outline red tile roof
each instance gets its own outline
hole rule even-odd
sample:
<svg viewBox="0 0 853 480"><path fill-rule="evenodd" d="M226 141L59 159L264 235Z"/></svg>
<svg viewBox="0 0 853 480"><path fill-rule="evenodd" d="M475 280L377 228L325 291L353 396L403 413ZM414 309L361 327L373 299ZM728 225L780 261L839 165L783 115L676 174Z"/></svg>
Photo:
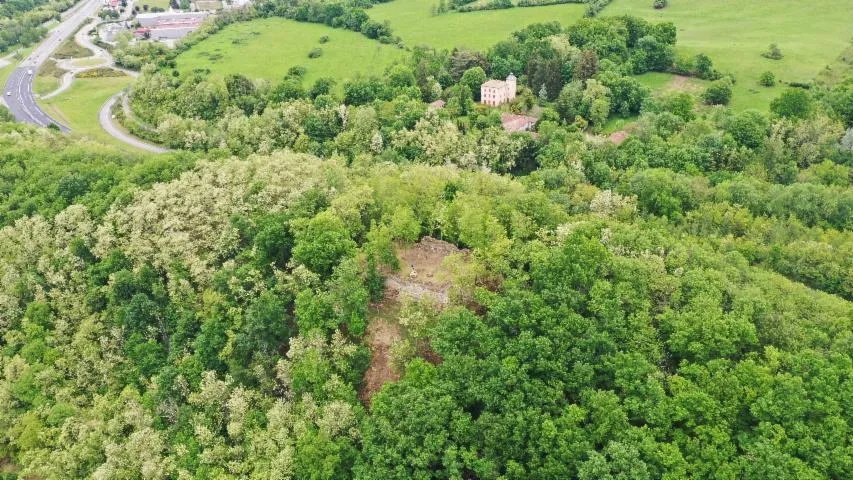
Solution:
<svg viewBox="0 0 853 480"><path fill-rule="evenodd" d="M525 115L519 115L505 112L501 114L501 121L504 129L508 132L515 132L528 131L535 125L539 118Z"/></svg>

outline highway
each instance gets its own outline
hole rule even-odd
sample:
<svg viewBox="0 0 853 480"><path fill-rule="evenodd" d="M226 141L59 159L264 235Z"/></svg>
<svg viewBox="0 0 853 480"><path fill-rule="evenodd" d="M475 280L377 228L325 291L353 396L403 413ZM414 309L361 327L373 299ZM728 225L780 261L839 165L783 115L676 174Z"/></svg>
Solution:
<svg viewBox="0 0 853 480"><path fill-rule="evenodd" d="M37 105L33 91L33 78L39 67L48 59L64 40L70 37L88 18L96 13L102 6L102 0L83 0L62 19L61 23L48 32L46 37L10 75L6 83L3 98L9 110L18 121L43 126L55 124L63 131L70 131L67 127L52 119Z"/></svg>

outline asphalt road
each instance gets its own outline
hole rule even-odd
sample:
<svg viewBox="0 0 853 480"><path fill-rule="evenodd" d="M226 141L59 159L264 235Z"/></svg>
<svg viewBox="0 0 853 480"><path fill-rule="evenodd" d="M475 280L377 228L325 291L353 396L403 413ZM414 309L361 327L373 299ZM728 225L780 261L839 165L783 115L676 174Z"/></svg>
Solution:
<svg viewBox="0 0 853 480"><path fill-rule="evenodd" d="M86 20L100 9L102 4L102 0L82 0L57 26L50 30L46 37L10 75L5 86L4 100L9 110L18 121L43 126L55 124L63 131L69 131L67 127L54 120L49 116L37 105L33 91L33 78L39 67L46 61L65 39L69 38Z"/></svg>
<svg viewBox="0 0 853 480"><path fill-rule="evenodd" d="M99 121L102 127L108 134L121 141L136 148L153 153L164 153L168 151L166 148L150 144L135 137L127 134L115 125L111 111L113 106L119 98L123 98L124 92L119 92L108 100L102 107L99 113Z"/></svg>

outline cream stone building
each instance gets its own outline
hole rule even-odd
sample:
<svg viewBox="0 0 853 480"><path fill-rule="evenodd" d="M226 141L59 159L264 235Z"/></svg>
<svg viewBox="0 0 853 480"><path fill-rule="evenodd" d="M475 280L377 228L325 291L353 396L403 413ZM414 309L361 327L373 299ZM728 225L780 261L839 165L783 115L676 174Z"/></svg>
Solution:
<svg viewBox="0 0 853 480"><path fill-rule="evenodd" d="M517 78L510 72L505 81L497 80L489 80L481 85L481 103L486 105L497 106L510 101L516 97Z"/></svg>

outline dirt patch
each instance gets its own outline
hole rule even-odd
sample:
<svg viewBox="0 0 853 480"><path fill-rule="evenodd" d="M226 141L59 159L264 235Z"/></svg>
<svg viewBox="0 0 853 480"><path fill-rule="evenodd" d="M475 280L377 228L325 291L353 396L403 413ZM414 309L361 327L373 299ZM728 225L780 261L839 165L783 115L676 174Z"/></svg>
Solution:
<svg viewBox="0 0 853 480"><path fill-rule="evenodd" d="M386 298L398 298L402 296L417 300L428 299L440 307L447 305L449 301L448 291L451 285L450 274L444 265L444 260L450 255L458 253L467 254L467 250L461 250L451 243L425 236L418 244L399 250L400 271L388 275L385 282L386 290Z"/></svg>
<svg viewBox="0 0 853 480"><path fill-rule="evenodd" d="M368 325L366 337L367 343L371 351L371 357L370 364L364 376L364 383L360 395L362 402L369 406L373 395L387 382L395 382L400 378L400 374L391 366L391 346L402 337L401 329L394 319L388 317L389 311L399 310L399 305L394 302L389 302L394 304L385 304L377 305L376 312L378 316L372 319Z"/></svg>
<svg viewBox="0 0 853 480"><path fill-rule="evenodd" d="M616 145L620 145L624 140L628 138L633 131L637 128L636 122L627 125L621 130L611 133L607 138Z"/></svg>
<svg viewBox="0 0 853 480"><path fill-rule="evenodd" d="M398 380L400 375L391 364L391 348L394 343L404 338L404 332L398 321L402 301L406 299L421 300L428 300L440 309L449 304L449 290L451 286L450 272L444 265L444 260L450 255L460 253L467 254L467 250L460 250L453 244L426 236L417 244L398 249L398 256L400 264L400 272L386 272L385 297L382 302L371 305L369 322L366 335L366 342L371 350L371 361L364 378L364 384L359 398L369 407L372 396L386 383ZM417 349L418 353L432 363L440 363L440 358L427 345Z"/></svg>
<svg viewBox="0 0 853 480"><path fill-rule="evenodd" d="M609 135L608 139L615 144L619 145L629 136L629 132L625 130L620 130Z"/></svg>
<svg viewBox="0 0 853 480"><path fill-rule="evenodd" d="M673 89L683 89L687 85L689 78L685 76L681 75L675 75L668 85L668 88Z"/></svg>
<svg viewBox="0 0 853 480"><path fill-rule="evenodd" d="M703 87L701 84L690 77L682 75L674 75L670 81L664 88L665 91L680 91L690 93L695 93L701 91Z"/></svg>

